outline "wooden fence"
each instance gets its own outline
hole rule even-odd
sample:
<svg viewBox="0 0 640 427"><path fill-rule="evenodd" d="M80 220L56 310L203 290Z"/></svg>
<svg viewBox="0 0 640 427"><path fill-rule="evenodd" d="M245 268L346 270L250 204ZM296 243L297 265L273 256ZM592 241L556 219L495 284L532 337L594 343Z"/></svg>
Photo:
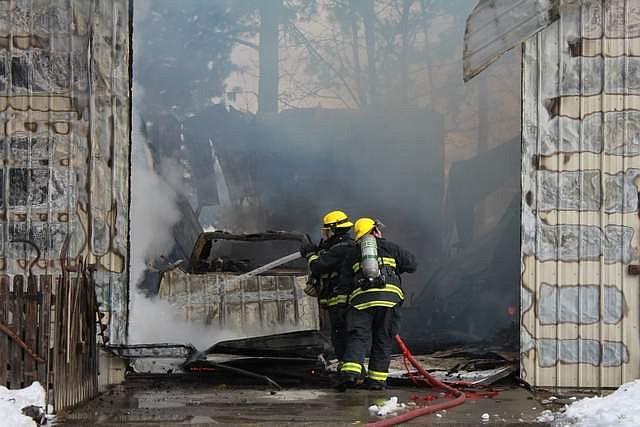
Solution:
<svg viewBox="0 0 640 427"><path fill-rule="evenodd" d="M36 380L46 388L48 403L53 405L56 412L87 400L97 394L96 314L95 289L89 274L79 272L78 277L42 275L38 276L0 275L0 384L12 389L24 388Z"/></svg>

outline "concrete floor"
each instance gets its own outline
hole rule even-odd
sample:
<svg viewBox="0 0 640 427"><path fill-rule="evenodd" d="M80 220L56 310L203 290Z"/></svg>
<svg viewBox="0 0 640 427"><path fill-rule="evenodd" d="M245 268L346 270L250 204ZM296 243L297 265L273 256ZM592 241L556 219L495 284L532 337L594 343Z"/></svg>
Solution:
<svg viewBox="0 0 640 427"><path fill-rule="evenodd" d="M368 407L377 400L397 395L401 403L411 402L412 395L426 395L431 390L406 387L395 387L383 392L352 390L342 393L329 388L299 389L287 389L275 392L265 387L246 387L207 383L206 379L188 379L166 376L162 378L140 378L128 379L124 384L113 387L92 401L65 414L59 414L55 424L64 426L93 425L101 426L124 425L146 426L191 425L307 425L343 426L358 425L381 419L368 413ZM468 400L465 404L442 413L424 416L407 423L417 425L477 426L484 425L536 425L536 418L545 408L527 390L513 386L501 386L498 395L493 399ZM491 416L488 421L481 420L485 412Z"/></svg>

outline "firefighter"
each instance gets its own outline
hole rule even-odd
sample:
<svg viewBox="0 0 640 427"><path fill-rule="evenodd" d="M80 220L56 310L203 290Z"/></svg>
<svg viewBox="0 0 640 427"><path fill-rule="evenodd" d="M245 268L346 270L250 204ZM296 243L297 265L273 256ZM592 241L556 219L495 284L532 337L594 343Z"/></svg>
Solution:
<svg viewBox="0 0 640 427"><path fill-rule="evenodd" d="M348 216L343 211L333 211L326 214L323 219L323 227L321 228L322 240L318 248L311 245L303 245L300 250L301 254L307 258L311 273L309 286L305 290L308 294L319 297L319 305L328 311L331 328L331 338L338 361L342 361L346 343L346 333L345 316L347 309L347 294L338 292L338 276L346 255L355 247L350 232L354 224L348 220Z"/></svg>
<svg viewBox="0 0 640 427"><path fill-rule="evenodd" d="M360 218L355 223L355 235L356 245L345 262L340 274L340 288L344 290L351 289L348 299L349 309L346 316L348 332L348 339L341 369L340 389L358 386L363 372L363 363L366 356L371 354L364 384L367 388L375 390L385 389L393 340L399 329L399 311L404 298L400 274L415 272L417 264L414 255L395 244L382 238L382 224L370 218Z"/></svg>

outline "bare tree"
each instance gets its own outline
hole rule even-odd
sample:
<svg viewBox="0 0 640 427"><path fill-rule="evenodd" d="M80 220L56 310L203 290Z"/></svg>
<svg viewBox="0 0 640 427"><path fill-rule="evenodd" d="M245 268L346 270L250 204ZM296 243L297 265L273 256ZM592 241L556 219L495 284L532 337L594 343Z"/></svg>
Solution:
<svg viewBox="0 0 640 427"><path fill-rule="evenodd" d="M349 14L351 34L351 45L354 73L354 79L357 89L358 97L361 105L366 105L367 99L362 80L362 73L360 61L359 32L359 17L353 3L355 1L350 0Z"/></svg>
<svg viewBox="0 0 640 427"><path fill-rule="evenodd" d="M268 2L264 1L260 2L259 10L260 10L259 74L258 93L258 112L271 113L278 111L278 98L279 72L278 68L279 58L279 29L282 7L282 0L273 0Z"/></svg>
<svg viewBox="0 0 640 427"><path fill-rule="evenodd" d="M379 105L378 94L378 83L376 67L376 47L375 24L376 18L374 8L374 2L370 1L360 1L361 14L363 19L364 25L367 59L369 98L369 104L373 106Z"/></svg>
<svg viewBox="0 0 640 427"><path fill-rule="evenodd" d="M403 105L407 105L409 101L409 92L409 68L408 64L409 44L409 29L408 22L410 9L414 0L403 0L401 20L400 21L401 42L400 59L400 98Z"/></svg>

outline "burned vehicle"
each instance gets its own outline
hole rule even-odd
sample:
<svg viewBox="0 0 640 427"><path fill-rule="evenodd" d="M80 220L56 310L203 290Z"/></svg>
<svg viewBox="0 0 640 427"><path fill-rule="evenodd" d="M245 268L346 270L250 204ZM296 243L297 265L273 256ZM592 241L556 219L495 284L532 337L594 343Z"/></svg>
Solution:
<svg viewBox="0 0 640 427"><path fill-rule="evenodd" d="M175 264L161 272L159 280L158 297L178 308L185 321L235 332L248 336L288 332L296 330L316 330L320 327L317 301L303 292L307 278L305 264L298 259L297 248L301 242L307 239L306 234L272 231L250 234L234 234L222 231L201 232L197 238L188 261ZM291 254L266 271L256 266L268 264L265 257L280 258L284 251Z"/></svg>

